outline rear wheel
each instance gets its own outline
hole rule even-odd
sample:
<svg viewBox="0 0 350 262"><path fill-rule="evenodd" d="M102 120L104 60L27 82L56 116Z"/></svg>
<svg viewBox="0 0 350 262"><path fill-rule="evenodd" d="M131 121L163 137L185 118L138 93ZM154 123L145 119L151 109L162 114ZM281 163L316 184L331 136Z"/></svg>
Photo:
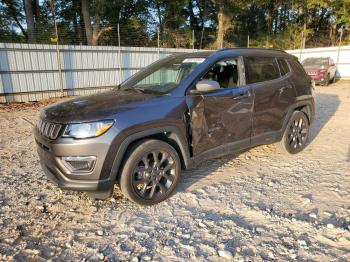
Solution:
<svg viewBox="0 0 350 262"><path fill-rule="evenodd" d="M282 149L287 152L291 154L295 154L301 151L306 147L309 136L309 121L307 117L303 112L299 111L295 111L292 116L289 122L285 131L282 139L280 143Z"/></svg>
<svg viewBox="0 0 350 262"><path fill-rule="evenodd" d="M151 205L156 204L166 199L173 191L179 179L181 168L180 159L175 149L165 142L157 140L143 140L130 148L126 161L123 168L120 180L120 187L122 192L127 198L136 203L143 205Z"/></svg>

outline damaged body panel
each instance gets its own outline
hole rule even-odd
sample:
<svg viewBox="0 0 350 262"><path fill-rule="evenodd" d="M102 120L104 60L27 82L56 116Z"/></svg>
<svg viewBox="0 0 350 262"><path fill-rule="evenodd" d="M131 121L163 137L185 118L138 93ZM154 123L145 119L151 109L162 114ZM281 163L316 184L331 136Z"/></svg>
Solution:
<svg viewBox="0 0 350 262"><path fill-rule="evenodd" d="M254 95L252 93L248 88L242 88L241 90L233 89L221 90L215 93L200 95L188 95L186 99L190 108L192 135L193 154L196 155L219 146L223 144L235 142L244 139L250 139L252 128L252 119Z"/></svg>

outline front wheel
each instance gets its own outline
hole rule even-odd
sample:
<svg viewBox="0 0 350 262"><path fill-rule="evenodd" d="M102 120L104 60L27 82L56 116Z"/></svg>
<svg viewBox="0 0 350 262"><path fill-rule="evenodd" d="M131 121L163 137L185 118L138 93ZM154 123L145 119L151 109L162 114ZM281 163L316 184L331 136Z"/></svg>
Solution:
<svg viewBox="0 0 350 262"><path fill-rule="evenodd" d="M166 199L173 191L179 179L181 169L181 165L179 157L175 149L170 145L162 141L161 140L144 140L137 143L128 150L127 160L125 162L120 179L120 187L123 194L130 200L138 204L145 205L151 205L156 204Z"/></svg>
<svg viewBox="0 0 350 262"><path fill-rule="evenodd" d="M299 111L295 111L292 116L287 126L282 139L280 143L281 148L291 154L295 154L301 151L306 147L309 136L309 121L307 117L303 112Z"/></svg>
<svg viewBox="0 0 350 262"><path fill-rule="evenodd" d="M323 86L324 84L324 86L328 86L330 83L330 76L328 73L325 79L324 80Z"/></svg>

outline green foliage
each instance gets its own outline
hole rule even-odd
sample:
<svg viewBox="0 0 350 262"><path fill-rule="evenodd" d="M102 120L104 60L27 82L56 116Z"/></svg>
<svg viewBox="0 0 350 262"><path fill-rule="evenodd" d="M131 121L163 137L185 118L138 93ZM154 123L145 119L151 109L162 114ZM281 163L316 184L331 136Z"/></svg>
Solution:
<svg viewBox="0 0 350 262"><path fill-rule="evenodd" d="M250 47L271 47L281 49L301 48L304 42L307 47L337 45L339 41L339 28L344 25L350 26L350 0L296 0L292 1L272 0L255 0L247 2L240 0L112 0L88 0L89 17L92 24L85 26L82 11L82 0L54 0L54 7L59 36L59 43L64 44L88 44L86 26L94 28L94 36L98 36L96 43L100 45L118 45L118 23L120 30L120 41L122 46L157 46L158 42L157 38L159 29L160 47L172 47L201 48L205 49L216 48L220 30L224 47L234 47L247 46L248 38ZM0 5L0 42L28 42L26 19L22 0L1 0ZM55 36L53 11L48 1L40 1L32 0L35 30L34 31L35 43L49 43ZM350 42L349 30L344 31L343 44Z"/></svg>

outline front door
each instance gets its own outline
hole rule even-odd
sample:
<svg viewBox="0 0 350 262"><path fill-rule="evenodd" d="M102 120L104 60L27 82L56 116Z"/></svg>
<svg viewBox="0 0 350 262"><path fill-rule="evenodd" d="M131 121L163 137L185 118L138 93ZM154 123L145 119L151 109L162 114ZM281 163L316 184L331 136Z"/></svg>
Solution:
<svg viewBox="0 0 350 262"><path fill-rule="evenodd" d="M249 146L250 142L252 123L252 115L254 96L250 88L245 86L243 74L243 64L241 58L230 58L218 62L205 73L198 81L205 79L217 81L220 85L220 89L203 93L188 93L186 98L191 118L192 144L193 155L195 156L208 150L231 144L237 145L237 149L244 144Z"/></svg>

